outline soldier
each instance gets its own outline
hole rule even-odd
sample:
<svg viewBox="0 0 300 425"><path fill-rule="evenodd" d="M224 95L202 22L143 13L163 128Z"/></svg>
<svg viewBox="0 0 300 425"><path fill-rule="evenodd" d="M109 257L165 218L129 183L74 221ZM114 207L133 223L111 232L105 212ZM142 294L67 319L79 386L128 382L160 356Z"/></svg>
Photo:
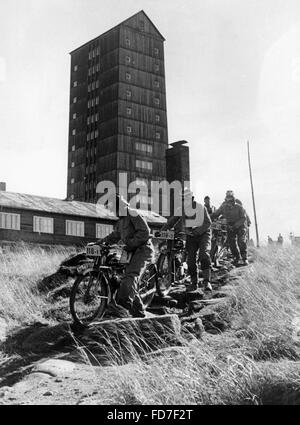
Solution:
<svg viewBox="0 0 300 425"><path fill-rule="evenodd" d="M150 230L146 221L135 209L133 214L128 204L121 196L116 195L116 214L119 218L115 230L110 234L97 242L112 244L120 241L124 242L126 251L132 253L132 257L130 263L126 266L125 275L121 281L120 288L117 294L116 301L118 305L126 309L134 317L145 317L145 311L143 303L138 293L139 281L141 276L147 264L153 260L154 249L151 240ZM107 207L112 209L114 197L108 201Z"/></svg>
<svg viewBox="0 0 300 425"><path fill-rule="evenodd" d="M250 239L250 231L249 229L251 225L251 221L249 216L246 211L245 209L246 216L247 232L247 240L249 243ZM242 202L238 199L236 199L235 202L243 207L243 206Z"/></svg>
<svg viewBox="0 0 300 425"><path fill-rule="evenodd" d="M211 218L213 219L217 218L221 215L226 219L227 223L228 240L231 252L234 257L233 265L239 265L241 261L241 265L248 265L247 254L247 218L246 213L243 207L236 203L233 191L227 191L226 195L225 200L218 210L212 214Z"/></svg>
<svg viewBox="0 0 300 425"><path fill-rule="evenodd" d="M246 221L247 227L250 227L251 225L251 221L249 216L246 211L245 209L246 217ZM235 202L243 207L243 206L242 202L238 199L235 199Z"/></svg>
<svg viewBox="0 0 300 425"><path fill-rule="evenodd" d="M177 216L175 215L169 219L167 224L165 227L169 229L174 228L175 232L183 231L186 235L186 247L188 258L187 262L188 266L188 270L191 278L191 284L188 289L188 291L194 291L203 292L198 287L197 256L199 252L199 258L203 275L203 283L205 291L212 291L212 287L210 282L211 278L211 261L210 257L211 241L211 220L206 208L198 204L199 208L203 214L202 220L193 227L187 227L187 217L184 210L181 216ZM197 204L192 193L188 189L184 189L184 200L191 202L193 209L196 209Z"/></svg>
<svg viewBox="0 0 300 425"><path fill-rule="evenodd" d="M205 196L204 201L204 206L206 207L207 211L209 214L210 216L214 211L215 213L215 207L213 206L211 206L210 202L210 198L209 196Z"/></svg>

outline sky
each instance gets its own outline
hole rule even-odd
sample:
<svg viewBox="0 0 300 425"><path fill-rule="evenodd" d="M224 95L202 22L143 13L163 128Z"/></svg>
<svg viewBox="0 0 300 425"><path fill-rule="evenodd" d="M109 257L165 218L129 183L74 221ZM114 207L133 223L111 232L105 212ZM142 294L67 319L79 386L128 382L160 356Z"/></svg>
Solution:
<svg viewBox="0 0 300 425"><path fill-rule="evenodd" d="M205 195L209 195L217 208L230 188L242 202L254 223L247 157L247 139L250 143L258 226L261 242L265 243L268 235L275 239L281 231L287 243L290 231L300 236L300 169L300 2L296 0L56 0L0 0L0 181L6 181L8 191L62 198L66 196L70 63L69 52L143 9L165 37L165 56L169 142L183 139L189 141L192 189L197 199L202 200ZM250 235L255 239L254 224Z"/></svg>

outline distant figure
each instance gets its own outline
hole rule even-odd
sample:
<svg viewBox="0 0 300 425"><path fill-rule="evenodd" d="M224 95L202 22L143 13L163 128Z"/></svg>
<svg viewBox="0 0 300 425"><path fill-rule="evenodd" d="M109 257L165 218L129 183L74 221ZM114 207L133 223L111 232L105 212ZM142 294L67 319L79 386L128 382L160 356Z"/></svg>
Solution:
<svg viewBox="0 0 300 425"><path fill-rule="evenodd" d="M281 246L283 245L283 238L280 232L279 235L277 239L277 244Z"/></svg>
<svg viewBox="0 0 300 425"><path fill-rule="evenodd" d="M211 206L210 199L210 197L209 196L205 196L204 201L204 205L206 208L209 215L213 214L215 212L216 208L213 206Z"/></svg>
<svg viewBox="0 0 300 425"><path fill-rule="evenodd" d="M269 235L268 237L268 244L271 245L273 244L273 240Z"/></svg>

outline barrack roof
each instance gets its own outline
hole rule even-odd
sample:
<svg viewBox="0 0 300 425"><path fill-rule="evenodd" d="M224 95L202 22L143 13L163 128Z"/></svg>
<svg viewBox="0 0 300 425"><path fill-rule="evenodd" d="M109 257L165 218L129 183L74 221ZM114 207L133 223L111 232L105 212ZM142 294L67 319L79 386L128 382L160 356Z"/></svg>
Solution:
<svg viewBox="0 0 300 425"><path fill-rule="evenodd" d="M103 205L77 201L68 201L55 198L45 197L20 193L0 191L0 212L3 207L9 208L20 209L67 215L112 220L116 221L117 217L113 213L102 206ZM138 210L141 215L144 216L149 223L158 224L162 224L166 222L166 219L158 214L150 211Z"/></svg>

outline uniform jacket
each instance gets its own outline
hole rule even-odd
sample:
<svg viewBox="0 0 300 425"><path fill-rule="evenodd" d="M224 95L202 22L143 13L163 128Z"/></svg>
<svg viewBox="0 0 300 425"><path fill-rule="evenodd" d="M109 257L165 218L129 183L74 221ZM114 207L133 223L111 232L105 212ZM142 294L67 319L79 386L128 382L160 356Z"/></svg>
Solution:
<svg viewBox="0 0 300 425"><path fill-rule="evenodd" d="M175 233L182 232L196 236L200 236L209 230L211 226L211 220L206 208L205 206L204 209L204 218L203 222L200 226L191 228L186 226L186 217L185 215L181 216L177 216L175 215L169 218L169 219L167 223L163 228L164 229L161 230L174 228L175 232Z"/></svg>
<svg viewBox="0 0 300 425"><path fill-rule="evenodd" d="M139 214L135 215L130 215L130 208L128 208L128 212L127 216L120 217L113 232L101 240L101 242L106 242L110 244L116 243L121 240L125 243L127 251L133 251L141 246L146 245L152 246L151 241L151 236L150 229L145 219ZM136 213L136 209L134 212Z"/></svg>
<svg viewBox="0 0 300 425"><path fill-rule="evenodd" d="M242 206L236 203L233 205L227 202L223 202L223 203L211 216L212 219L218 218L221 215L226 219L229 226L233 226L234 228L238 228L242 226L246 226L247 218L246 212Z"/></svg>

